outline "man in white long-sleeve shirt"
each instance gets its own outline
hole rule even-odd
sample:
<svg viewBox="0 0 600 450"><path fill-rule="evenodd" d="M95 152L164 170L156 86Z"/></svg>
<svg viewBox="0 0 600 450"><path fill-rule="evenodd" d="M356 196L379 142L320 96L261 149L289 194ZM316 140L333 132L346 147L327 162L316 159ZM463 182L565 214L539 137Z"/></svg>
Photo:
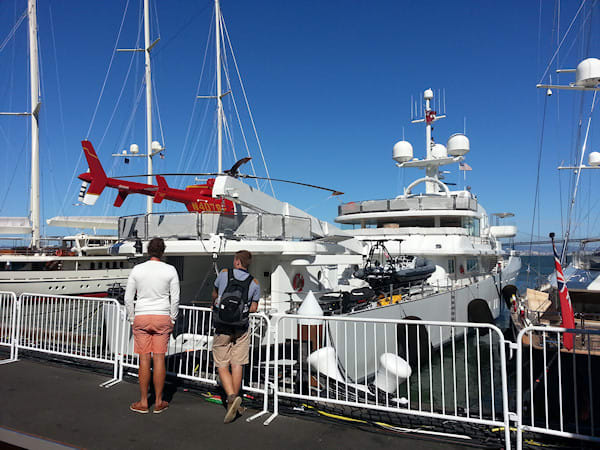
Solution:
<svg viewBox="0 0 600 450"><path fill-rule="evenodd" d="M139 354L139 372L140 400L130 405L132 411L140 413L148 413L148 391L151 375L151 359L153 363L153 379L156 399L153 413L161 413L169 407L168 402L163 400L162 396L166 373L165 360L170 334L178 314L179 297L180 291L178 275L174 267L161 261L165 248L164 240L160 238L153 238L148 245L148 252L150 260L136 266L132 270L128 279L125 297L125 303L128 320L133 324L134 344L134 351ZM137 300L134 306L134 297L137 292Z"/></svg>

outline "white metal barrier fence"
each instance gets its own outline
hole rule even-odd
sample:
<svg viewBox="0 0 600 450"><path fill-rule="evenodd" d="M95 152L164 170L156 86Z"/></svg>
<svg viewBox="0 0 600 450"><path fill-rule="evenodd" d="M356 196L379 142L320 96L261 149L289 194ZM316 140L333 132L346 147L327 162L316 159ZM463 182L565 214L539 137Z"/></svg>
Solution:
<svg viewBox="0 0 600 450"><path fill-rule="evenodd" d="M0 364L14 361L17 359L16 346L16 329L17 309L18 305L16 295L11 292L0 291L0 346L6 347L10 347L10 355L8 359L0 361Z"/></svg>
<svg viewBox="0 0 600 450"><path fill-rule="evenodd" d="M600 436L597 427L600 422L600 353L600 330L583 329L569 330L563 328L538 326L526 328L519 333L517 341L517 403L518 407L517 448L522 448L523 432L531 432L595 442L600 442ZM564 347L564 336L570 333L574 339L574 346L570 351Z"/></svg>
<svg viewBox="0 0 600 450"><path fill-rule="evenodd" d="M57 355L113 365L113 378L101 385L107 387L117 382L118 362L115 343L118 342L116 323L119 313L119 303L113 299L32 294L20 294L19 300L16 336L16 352L21 350Z"/></svg>
<svg viewBox="0 0 600 450"><path fill-rule="evenodd" d="M178 317L168 344L166 359L167 372L183 379L217 385L217 371L212 358L212 344L214 336L214 330L212 324L212 309L203 307L180 306ZM269 389L268 380L270 356L270 321L264 314L254 313L250 315L249 336L249 364L245 366L245 371L243 379L243 391L259 393L263 396L263 410L247 420L251 420L267 412ZM124 308L122 308L120 325L121 347L121 370L118 378L122 379L124 367L139 369L139 357L134 352L134 344L131 324L126 320Z"/></svg>
<svg viewBox="0 0 600 450"><path fill-rule="evenodd" d="M369 319L346 317L330 317L316 318L307 316L275 315L273 319L275 349L274 362L274 412L264 424L270 423L277 415L280 399L285 397L344 407L356 407L405 414L503 427L506 448L510 448L510 436L504 336L496 326L484 324Z"/></svg>

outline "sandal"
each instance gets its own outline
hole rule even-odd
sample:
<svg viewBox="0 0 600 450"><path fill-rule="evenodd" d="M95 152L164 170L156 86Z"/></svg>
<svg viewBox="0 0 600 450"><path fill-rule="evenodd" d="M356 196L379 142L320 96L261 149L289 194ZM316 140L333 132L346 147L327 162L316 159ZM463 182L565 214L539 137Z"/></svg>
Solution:
<svg viewBox="0 0 600 450"><path fill-rule="evenodd" d="M159 407L159 405L155 405L153 412L155 414L159 414L163 412L167 409L169 408L169 403L165 401L163 401Z"/></svg>
<svg viewBox="0 0 600 450"><path fill-rule="evenodd" d="M146 414L150 412L149 411L148 407L145 407L145 408L138 403L140 402L135 402L130 405L129 408L131 411L142 414Z"/></svg>

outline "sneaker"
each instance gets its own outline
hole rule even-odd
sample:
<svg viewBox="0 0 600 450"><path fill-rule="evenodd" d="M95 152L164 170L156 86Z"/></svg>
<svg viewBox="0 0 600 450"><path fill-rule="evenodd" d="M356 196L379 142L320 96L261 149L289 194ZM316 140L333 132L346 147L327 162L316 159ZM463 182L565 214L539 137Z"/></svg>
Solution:
<svg viewBox="0 0 600 450"><path fill-rule="evenodd" d="M241 404L241 398L238 396L228 396L227 404L228 406L227 412L224 418L224 423L227 424L231 422L235 419L236 415Z"/></svg>

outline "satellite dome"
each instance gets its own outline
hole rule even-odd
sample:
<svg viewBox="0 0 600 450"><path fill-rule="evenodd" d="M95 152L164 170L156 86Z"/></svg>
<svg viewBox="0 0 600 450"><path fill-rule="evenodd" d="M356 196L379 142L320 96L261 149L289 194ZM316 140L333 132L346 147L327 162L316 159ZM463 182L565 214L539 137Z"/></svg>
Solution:
<svg viewBox="0 0 600 450"><path fill-rule="evenodd" d="M447 150L449 155L454 156L462 156L470 151L470 146L469 139L463 133L458 133L453 135L448 139L447 144Z"/></svg>
<svg viewBox="0 0 600 450"><path fill-rule="evenodd" d="M425 100L429 100L433 99L434 95L432 90L430 89L426 89L428 90L424 91L424 98Z"/></svg>
<svg viewBox="0 0 600 450"><path fill-rule="evenodd" d="M448 154L447 150L445 146L441 144L434 144L431 150L431 153L433 157L437 159L442 158L444 158L448 156Z"/></svg>
<svg viewBox="0 0 600 450"><path fill-rule="evenodd" d="M161 144L157 141L152 141L151 146L152 151L154 152L162 150L162 148Z"/></svg>
<svg viewBox="0 0 600 450"><path fill-rule="evenodd" d="M139 146L136 144L131 144L130 149L130 153L135 154L139 153Z"/></svg>
<svg viewBox="0 0 600 450"><path fill-rule="evenodd" d="M600 152L592 152L589 154L588 161L590 166L600 166Z"/></svg>
<svg viewBox="0 0 600 450"><path fill-rule="evenodd" d="M411 144L407 141L399 141L394 145L393 150L393 158L396 162L401 163L409 161L413 158L413 148Z"/></svg>
<svg viewBox="0 0 600 450"><path fill-rule="evenodd" d="M593 88L600 84L600 59L594 58L587 58L578 64L576 71L576 80L575 85L582 87Z"/></svg>

